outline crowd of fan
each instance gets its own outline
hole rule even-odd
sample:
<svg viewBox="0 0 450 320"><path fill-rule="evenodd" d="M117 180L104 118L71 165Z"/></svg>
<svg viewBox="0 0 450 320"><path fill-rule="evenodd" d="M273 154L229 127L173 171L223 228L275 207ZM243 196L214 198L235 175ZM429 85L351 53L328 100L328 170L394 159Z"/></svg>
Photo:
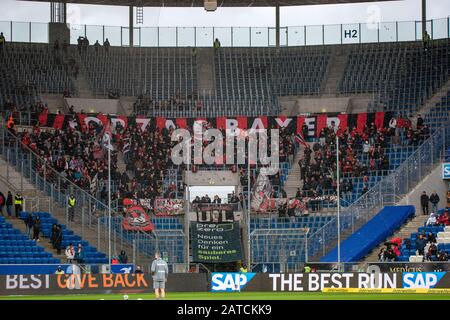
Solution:
<svg viewBox="0 0 450 320"><path fill-rule="evenodd" d="M398 127L395 119L391 120L388 128L377 128L374 122L365 127L361 134L356 128L339 130L333 121L330 126L322 129L319 135L319 142L313 143L312 148L308 145L304 148L303 156L299 161L302 188L298 195L304 197L315 197L325 195L336 194L336 134L339 140L339 159L341 182L341 195L345 197L352 194L353 190L352 177L363 177L363 186L362 195L368 191L369 175L375 172L379 175L384 175L388 174L390 167L389 159L386 154L386 149L390 146L416 146L429 137L430 133L429 127L423 124L423 120L419 114L413 127L412 122L406 122L402 127ZM303 135L307 136L308 128L305 124L302 129Z"/></svg>
<svg viewBox="0 0 450 320"><path fill-rule="evenodd" d="M368 176L374 171L385 175L389 168L389 161L385 154L386 148L391 144L415 145L430 135L429 130L419 116L414 126L397 127L395 123L390 123L389 128L376 128L374 123L364 129L361 135L355 128L344 130L338 130L334 123L320 131L319 141L312 144L312 149L308 143L303 151L303 156L299 161L302 184L302 189L297 192L296 197L315 197L325 195L334 195L336 191L335 136L339 137L340 168L344 179L341 185L342 195L352 194L353 188L351 177L363 177L364 185L363 193L368 190ZM184 186L182 181L176 179L164 187L164 178L168 176L168 170L174 170L174 174L179 176L184 166L175 166L171 159L171 149L177 142L171 140L172 128L159 129L154 122L150 122L145 129L131 121L125 129L119 125L114 130L113 141L124 156L127 172L119 172L117 165L118 152L113 152L111 173L115 188L113 200L128 197L138 199L155 199L156 197L175 198ZM85 190L100 190L100 199L106 201L107 196L106 181L108 177L108 165L106 159L106 154L101 145L103 128L92 121L86 133L67 125L63 130L43 129L36 125L30 130L19 134L21 141L44 159L47 166L42 163L37 164L38 171L51 179L54 172L49 168L54 168L57 172ZM280 131L280 162L293 161L297 145L295 133L283 127ZM220 160L218 166L228 166L233 172L239 172L241 184L246 187L248 180L247 165L228 165ZM281 186L280 173L269 177L273 186L278 186L272 197L279 198L286 198L286 193ZM258 169L255 164L251 164L250 180L253 185L258 175ZM303 135L307 136L308 128L305 124L302 129ZM43 104L36 106L41 110L46 109ZM204 140L204 145L210 143ZM205 129L209 128L207 123Z"/></svg>
<svg viewBox="0 0 450 320"><path fill-rule="evenodd" d="M103 184L104 186L108 176L108 166L105 153L101 145L101 134L102 128L91 122L86 133L69 126L62 130L50 129L43 129L37 125L33 126L32 129L20 132L10 129L11 132L19 137L24 146L29 148L40 157L44 161L37 161L36 165L36 169L41 176L45 176L48 181L52 181L56 183L56 172L81 188L87 190L94 190ZM121 176L117 169L117 153L112 152L111 173L113 179L118 180ZM68 186L62 181L61 189Z"/></svg>
<svg viewBox="0 0 450 320"><path fill-rule="evenodd" d="M416 255L422 256L424 261L439 261L441 262L450 260L449 254L444 250L439 250L437 243L436 234L432 232L428 232L427 234L423 233L419 234L419 235L414 242L416 250ZM401 249L402 240L399 238L394 238L387 242L385 242L378 255L379 261L384 262L388 262L397 261L402 254ZM450 226L450 215L449 208L446 208L443 213L439 214L435 213L431 213L425 225L428 227L445 226ZM403 244L408 251L413 247L409 238L403 240Z"/></svg>

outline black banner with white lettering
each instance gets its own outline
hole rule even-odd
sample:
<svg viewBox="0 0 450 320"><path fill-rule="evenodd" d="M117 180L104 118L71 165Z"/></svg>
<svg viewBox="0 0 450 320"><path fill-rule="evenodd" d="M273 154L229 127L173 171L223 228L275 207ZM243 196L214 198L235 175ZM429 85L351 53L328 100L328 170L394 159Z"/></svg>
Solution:
<svg viewBox="0 0 450 320"><path fill-rule="evenodd" d="M339 114L333 113L313 115L302 115L290 117L282 116L269 116L253 117L239 116L235 117L185 118L166 118L162 117L148 118L140 116L130 116L130 117L111 115L107 115L99 113L94 114L60 115L50 114L46 111L39 115L39 122L41 126L62 129L69 127L85 132L95 130L100 132L102 127L109 121L114 133L119 128L124 130L129 125L138 125L142 130L167 129L174 128L193 129L194 127L208 129L212 128L233 130L238 129L283 129L290 133L296 133L313 137L318 137L322 129L326 127L342 131L356 129L358 133L362 133L365 126L370 127L372 123L379 129L388 127L390 119L394 116L392 112L361 113L359 114ZM408 120L397 118L397 123L402 123Z"/></svg>
<svg viewBox="0 0 450 320"><path fill-rule="evenodd" d="M238 222L222 223L202 223L193 221L191 224L191 233L193 256L193 262L214 263L218 263L233 262L242 260L242 251L240 227Z"/></svg>

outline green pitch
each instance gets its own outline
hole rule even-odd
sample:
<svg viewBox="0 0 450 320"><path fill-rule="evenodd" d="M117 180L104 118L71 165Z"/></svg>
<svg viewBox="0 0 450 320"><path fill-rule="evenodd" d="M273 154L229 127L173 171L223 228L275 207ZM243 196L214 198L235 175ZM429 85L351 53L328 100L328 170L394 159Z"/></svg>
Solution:
<svg viewBox="0 0 450 320"><path fill-rule="evenodd" d="M450 300L450 294L412 294L398 293L394 294L364 293L300 293L297 292L293 293L275 292L277 293L255 292L227 293L195 292L190 293L167 293L166 300ZM0 296L0 300L103 300L123 300L123 294L87 294L85 295L41 296ZM130 300L154 300L154 294L149 293L147 294L128 294Z"/></svg>

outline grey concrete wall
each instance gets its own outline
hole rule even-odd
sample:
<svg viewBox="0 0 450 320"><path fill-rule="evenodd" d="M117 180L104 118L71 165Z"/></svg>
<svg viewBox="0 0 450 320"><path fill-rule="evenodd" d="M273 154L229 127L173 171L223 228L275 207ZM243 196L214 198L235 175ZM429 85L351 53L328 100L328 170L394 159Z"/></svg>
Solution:
<svg viewBox="0 0 450 320"><path fill-rule="evenodd" d="M64 40L68 43L70 43L70 30L68 25L64 23L49 23L49 43L52 44L57 40L59 41L60 45L64 42Z"/></svg>
<svg viewBox="0 0 450 320"><path fill-rule="evenodd" d="M420 203L420 197L423 191L426 191L429 196L433 191L436 191L440 198L439 207L446 207L446 195L448 188L448 181L442 180L442 167L440 163L438 164L432 172L405 197L398 205L403 205L407 204L416 206L416 214L422 214L422 211ZM430 209L431 211L431 204Z"/></svg>

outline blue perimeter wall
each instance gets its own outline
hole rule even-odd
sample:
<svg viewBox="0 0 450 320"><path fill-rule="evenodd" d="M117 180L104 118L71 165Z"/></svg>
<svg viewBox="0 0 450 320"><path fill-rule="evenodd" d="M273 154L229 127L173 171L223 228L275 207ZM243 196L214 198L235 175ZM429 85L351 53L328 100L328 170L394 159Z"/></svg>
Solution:
<svg viewBox="0 0 450 320"><path fill-rule="evenodd" d="M375 216L363 226L343 242L341 242L341 262L358 262L372 250L388 237L393 234L395 230L399 229L407 220L415 215L415 206L386 206ZM333 250L320 259L321 262L337 262L337 245Z"/></svg>

